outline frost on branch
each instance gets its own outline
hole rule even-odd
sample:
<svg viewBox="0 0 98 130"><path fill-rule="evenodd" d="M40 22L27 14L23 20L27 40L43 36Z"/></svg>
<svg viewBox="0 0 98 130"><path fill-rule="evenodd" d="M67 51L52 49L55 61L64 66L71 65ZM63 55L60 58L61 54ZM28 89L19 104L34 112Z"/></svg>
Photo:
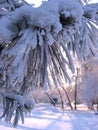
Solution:
<svg viewBox="0 0 98 130"><path fill-rule="evenodd" d="M70 82L70 77L68 74L68 67L74 73L74 66L72 56L72 52L77 55L79 59L85 59L90 53L95 54L94 49L95 44L96 46L94 35L96 32L95 27L92 21L85 17L82 5L76 1L68 0L49 0L51 1L44 2L41 6L37 8L33 8L32 6L28 5L24 5L19 8L15 9L15 11L10 12L7 16L0 19L0 45L3 45L5 47L2 51L1 56L1 63L2 69L5 73L2 76L5 74L6 87L14 87L18 89L23 93L30 87L34 89L38 87L49 88L53 85L57 87L66 82Z"/></svg>
<svg viewBox="0 0 98 130"><path fill-rule="evenodd" d="M90 19L92 19L98 22L98 3L94 4L88 4L84 6L84 16Z"/></svg>
<svg viewBox="0 0 98 130"><path fill-rule="evenodd" d="M17 8L21 7L23 5L28 4L23 0L0 0L0 17L7 15L10 11L13 11Z"/></svg>

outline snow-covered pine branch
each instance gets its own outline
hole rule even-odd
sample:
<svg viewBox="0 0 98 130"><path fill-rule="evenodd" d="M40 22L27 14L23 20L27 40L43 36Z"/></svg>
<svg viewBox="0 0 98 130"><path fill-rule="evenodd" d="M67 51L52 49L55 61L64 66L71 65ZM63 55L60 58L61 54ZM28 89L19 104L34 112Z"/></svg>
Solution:
<svg viewBox="0 0 98 130"><path fill-rule="evenodd" d="M23 5L29 4L23 0L0 0L0 17L7 15L10 11L13 11L17 8L21 7Z"/></svg>
<svg viewBox="0 0 98 130"><path fill-rule="evenodd" d="M88 4L83 7L84 11L84 16L89 19L93 20L93 22L97 22L98 25L98 3L94 4Z"/></svg>
<svg viewBox="0 0 98 130"><path fill-rule="evenodd" d="M94 47L96 43L94 41L94 37L92 38L96 32L95 27L92 20L86 17L85 17L83 8L81 4L75 0L74 1L70 0L50 0L45 2L38 8L34 8L29 5L24 5L20 7L11 12L7 16L0 18L0 43L4 48L1 53L1 58L0 60L3 71L7 70L6 71L6 77L7 87L19 87L24 94L25 89L28 89L29 87L36 88L40 86L47 88L51 82L58 88L62 82L70 81L70 78L68 74L68 66L74 73L74 65L71 53L74 52L78 57L80 59L84 57L86 58L90 53L94 54Z"/></svg>

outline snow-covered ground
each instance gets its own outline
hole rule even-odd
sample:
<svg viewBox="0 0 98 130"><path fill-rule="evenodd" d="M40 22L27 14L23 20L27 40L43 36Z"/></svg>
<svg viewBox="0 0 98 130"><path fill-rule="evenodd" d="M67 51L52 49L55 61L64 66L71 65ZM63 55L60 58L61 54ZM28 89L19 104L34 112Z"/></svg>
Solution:
<svg viewBox="0 0 98 130"><path fill-rule="evenodd" d="M98 115L93 111L83 111L77 110L79 111L63 110L65 111L56 108L48 104L40 103L42 104L37 104L32 112L30 118L29 116L25 117L25 122L23 125L20 120L17 128L15 128L11 127L11 124L6 124L2 119L0 122L0 130L98 130Z"/></svg>

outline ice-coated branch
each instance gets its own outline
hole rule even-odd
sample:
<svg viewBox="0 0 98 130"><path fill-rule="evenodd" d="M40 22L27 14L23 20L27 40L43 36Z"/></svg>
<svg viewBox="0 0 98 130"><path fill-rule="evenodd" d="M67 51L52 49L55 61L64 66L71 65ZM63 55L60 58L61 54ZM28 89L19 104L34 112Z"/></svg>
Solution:
<svg viewBox="0 0 98 130"><path fill-rule="evenodd" d="M89 11L85 11L85 7L75 0L74 1L70 0L52 0L45 2L39 7L35 8L30 5L24 5L12 11L6 16L0 19L0 46L2 47L0 56L1 56L0 62L2 67L2 71L6 72L5 78L6 80L6 87L14 87L20 89L22 93L30 87L35 88L39 87L48 88L52 87L52 85L59 87L62 82L66 83L70 81L70 77L68 73L68 69L74 72L74 64L72 54L72 52L79 57L77 59L85 59L91 54L95 55L94 48L96 46L95 37L97 30L94 22L98 20L94 16L92 20L91 18L87 17L86 13L84 13ZM52 84L50 87L48 84Z"/></svg>

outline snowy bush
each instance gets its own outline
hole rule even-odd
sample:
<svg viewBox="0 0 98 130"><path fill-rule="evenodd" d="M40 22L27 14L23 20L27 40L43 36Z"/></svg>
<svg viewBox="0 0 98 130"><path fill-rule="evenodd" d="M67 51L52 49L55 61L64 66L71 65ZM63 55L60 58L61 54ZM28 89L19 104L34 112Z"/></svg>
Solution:
<svg viewBox="0 0 98 130"><path fill-rule="evenodd" d="M30 114L32 110L33 108L34 110L35 102L33 99L34 98L30 99L26 99L24 105L26 115L28 112L30 117Z"/></svg>

